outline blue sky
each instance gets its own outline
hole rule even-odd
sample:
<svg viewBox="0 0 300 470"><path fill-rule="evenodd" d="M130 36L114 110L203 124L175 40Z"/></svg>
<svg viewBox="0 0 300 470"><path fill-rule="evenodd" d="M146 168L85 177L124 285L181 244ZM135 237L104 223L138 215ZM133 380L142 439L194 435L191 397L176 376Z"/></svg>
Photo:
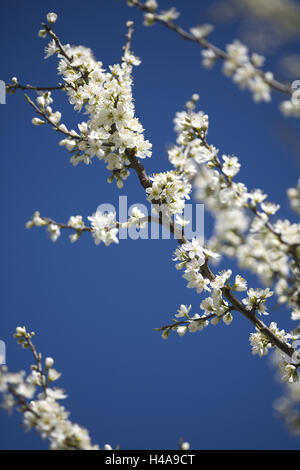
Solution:
<svg viewBox="0 0 300 470"><path fill-rule="evenodd" d="M253 327L236 313L231 326L211 326L202 333L179 338L175 333L165 342L154 329L168 322L181 303L192 304L194 312L199 312L200 297L189 289L171 260L176 243L171 240L122 240L118 246L96 246L88 235L71 245L65 233L54 245L42 229L25 230L25 224L35 210L58 221L67 221L70 215L91 215L100 203L107 202L117 205L118 195L127 195L129 204L145 202L144 193L133 173L121 191L106 183L108 174L102 162L94 161L92 165L73 167L65 150L57 145L59 138L49 127L32 127L33 113L20 91L0 107L1 125L1 256L0 338L7 343L7 365L12 371L26 368L32 362L29 352L21 350L11 338L16 326L23 325L36 332L36 346L45 355L54 357L56 366L63 374L58 384L70 394L65 404L73 420L88 428L94 443L120 445L121 449L175 449L181 436L196 449L293 449L299 447L299 440L288 435L284 426L274 415L272 404L282 390L268 361L251 355L248 338ZM202 68L199 49L159 26L143 28L140 14L120 0L77 1L37 1L19 2L12 0L1 5L1 79L7 82L16 75L21 83L52 85L58 82L55 58L43 59L45 41L37 37L37 32L48 11L55 11L59 17L55 29L63 43L80 44L90 47L105 66L119 62L124 41L125 23L130 18L136 23L132 49L142 58L142 65L135 69L134 95L137 114L146 130L146 136L153 144L153 157L144 162L148 173L162 171L170 167L166 155L166 147L175 140L173 117L193 92L201 94L200 106L210 117L209 141L225 153L238 155L242 164L240 177L250 188L262 187L271 199L282 204L281 217L292 217L285 194L286 188L296 184L299 173L299 155L282 140L278 130L287 125L297 131L300 124L282 118L277 110L280 96L275 95L272 104L255 105L247 92L240 92L218 69L207 71ZM44 449L48 446L34 431L24 434L19 413L8 416L3 410L0 414L0 449ZM181 25L191 27L206 20L198 1L160 1L162 7L176 6L182 11ZM57 91L52 108L62 110L63 121L69 128L82 120ZM211 37L220 47L237 36L235 25L218 27ZM275 310L271 318L287 328L292 326L284 310ZM259 287L259 280L247 274L250 286ZM276 68L276 57L267 60L266 68ZM207 216L205 230L209 236L210 220ZM219 269L233 263L225 260ZM233 265L234 273L241 272Z"/></svg>

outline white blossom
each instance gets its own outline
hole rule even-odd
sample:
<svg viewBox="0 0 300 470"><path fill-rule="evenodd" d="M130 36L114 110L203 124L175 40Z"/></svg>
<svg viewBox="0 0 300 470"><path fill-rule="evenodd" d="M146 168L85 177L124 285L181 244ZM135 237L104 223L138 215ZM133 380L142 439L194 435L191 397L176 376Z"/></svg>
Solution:
<svg viewBox="0 0 300 470"><path fill-rule="evenodd" d="M191 309L191 305L188 306L181 304L179 309L176 311L179 313L175 314L176 319L177 318L188 317L189 319L189 313Z"/></svg>
<svg viewBox="0 0 300 470"><path fill-rule="evenodd" d="M190 29L190 32L199 40L207 36L212 32L214 28L212 25L208 24L202 24L204 25L199 25L194 27Z"/></svg>
<svg viewBox="0 0 300 470"><path fill-rule="evenodd" d="M118 228L116 228L116 221L115 219L116 215L114 212L104 213L100 212L102 211L98 211L91 216L87 218L91 223L92 230L92 234L94 238L95 243L97 246L100 242L104 242L107 247L112 243L119 243L117 236L116 236L118 232Z"/></svg>
<svg viewBox="0 0 300 470"><path fill-rule="evenodd" d="M171 7L169 10L161 11L159 14L159 18L164 21L168 22L172 22L173 20L178 18L180 15L180 14L176 9L175 7Z"/></svg>
<svg viewBox="0 0 300 470"><path fill-rule="evenodd" d="M243 299L243 303L249 310L254 309L256 309L259 314L262 314L267 315L265 303L266 299L273 295L273 293L269 288L265 289L256 289L250 288L247 293L248 297Z"/></svg>

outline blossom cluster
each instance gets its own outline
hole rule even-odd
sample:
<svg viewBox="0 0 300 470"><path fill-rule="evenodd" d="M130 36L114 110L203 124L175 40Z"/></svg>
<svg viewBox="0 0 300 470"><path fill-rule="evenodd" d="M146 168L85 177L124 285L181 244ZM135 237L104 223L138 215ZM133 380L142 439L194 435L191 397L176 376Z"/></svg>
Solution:
<svg viewBox="0 0 300 470"><path fill-rule="evenodd" d="M284 420L291 433L296 436L300 436L300 408L299 410L300 402L300 383L299 381L295 383L287 383L285 387L285 395L283 396L274 403L274 407L280 418Z"/></svg>
<svg viewBox="0 0 300 470"><path fill-rule="evenodd" d="M216 221L213 235L204 248L203 241L194 239L181 244L175 251L176 268L185 270L183 276L188 282L187 287L196 289L198 293L209 292L210 296L201 301L200 308L204 311L204 315L189 316L190 307L182 306L172 324L163 329L163 337L167 338L171 330L176 331L182 336L188 331L194 332L202 329L210 323L217 324L222 317L226 324L231 324L233 307L226 297L228 291L240 291L247 290L247 284L242 276L237 275L234 282L230 285L231 270L222 271L215 276L206 269L209 260L217 261L221 254L235 256L243 268L250 268L268 285L274 283L274 290L281 303L288 302L293 308L292 318L299 319L299 294L300 224L293 224L286 220L278 220L272 223L271 218L279 209L279 205L267 201L267 196L260 189L248 190L245 184L234 181L240 169L240 162L236 156L224 155L220 159L218 149L207 143L208 117L205 113L195 111L198 95L193 95L192 99L187 103L185 111L178 113L174 121L177 134L177 144L168 151L169 159L183 179L194 184L197 191L197 197L210 210ZM275 293L268 287L264 289L248 289L246 297L240 300L245 309L252 314L267 315L266 300ZM258 351L265 351L274 345L264 332L251 336L253 344L258 341ZM294 381L298 376L296 366L281 362L281 370L283 379L292 377ZM292 206L298 209L299 189L290 188L289 193ZM279 334L272 323L269 330L287 344L287 334ZM185 316L184 320L177 321L178 316Z"/></svg>
<svg viewBox="0 0 300 470"><path fill-rule="evenodd" d="M97 246L100 242L104 242L107 247L112 243L120 243L117 237L118 229L116 226L116 221L115 219L116 215L113 211L105 214L100 211L98 211L88 218L91 223L93 237Z"/></svg>
<svg viewBox="0 0 300 470"><path fill-rule="evenodd" d="M152 181L152 186L146 189L148 199L154 206L158 205L160 210L164 204L165 205L168 213L171 216L178 213L181 214L185 204L185 200L189 198L192 188L191 184L184 180L181 175L174 171L170 171L168 172L156 174L149 179Z"/></svg>
<svg viewBox="0 0 300 470"><path fill-rule="evenodd" d="M300 333L296 331L292 331L291 333L286 333L284 329L280 330L275 322L271 322L270 328L274 334L288 345L288 347L293 349L293 353L292 356L285 354L283 351L276 348L272 357L272 362L277 368L282 381L286 383L288 386L295 385L296 390L299 383L299 370L300 364L299 343ZM253 354L265 355L275 345L268 343L262 336L260 331L256 334L250 335L250 342L252 345L252 350Z"/></svg>
<svg viewBox="0 0 300 470"><path fill-rule="evenodd" d="M227 58L224 62L223 69L225 75L232 77L233 81L239 85L241 89L249 89L253 94L253 98L255 102L265 101L268 102L271 100L271 88L268 83L273 77L271 72L262 73L258 68L264 65L265 57L254 52L250 58L248 48L238 40L236 40L226 46Z"/></svg>
<svg viewBox="0 0 300 470"><path fill-rule="evenodd" d="M283 101L280 105L280 109L283 114L288 117L292 117L299 118L300 116L300 102L299 98L298 100L289 99L291 100L287 100Z"/></svg>
<svg viewBox="0 0 300 470"><path fill-rule="evenodd" d="M137 207L133 207L129 219L121 224L116 219L116 213L112 211L110 212L103 212L99 209L92 215L86 218L90 221L90 226L86 226L81 215L71 216L66 224L58 223L46 217L41 217L40 212L36 211L30 220L26 224L26 228L38 227L45 226L49 234L52 241L55 243L60 236L62 229L68 229L74 232L69 236L71 243L77 241L83 232L90 232L94 239L96 245L99 245L102 241L107 247L112 243L119 243L117 236L120 226L123 228L129 228L135 225L138 228L143 228L148 221L148 217Z"/></svg>
<svg viewBox="0 0 300 470"><path fill-rule="evenodd" d="M233 318L231 314L232 308L224 298L222 291L225 287L238 292L243 291L247 289L247 284L243 276L237 275L232 286L228 283L232 274L231 270L222 271L215 276L209 278L203 269L209 259L218 259L218 254L203 247L199 240L194 239L190 242L186 242L176 249L175 254L174 261L180 261L176 265L176 269L184 271L183 277L188 281L187 287L196 289L197 293L206 292L212 292L211 296L207 297L201 302L200 307L204 312L203 316L195 315L192 319L191 325L177 328L177 332L181 335L187 331L188 329L193 332L202 329L209 324L207 319L211 319L211 323L216 325L222 318L225 324L230 325ZM188 309L185 310L181 309L176 316L178 318L184 316L188 318ZM248 292L248 297L244 300L248 302L253 294L251 288ZM198 324L198 328L194 327Z"/></svg>
<svg viewBox="0 0 300 470"><path fill-rule="evenodd" d="M151 143L144 138L144 129L135 114L132 93L132 66L140 65L140 60L130 51L130 42L132 31L132 23L128 22L128 33L121 64L110 65L108 72L103 68L103 64L95 59L91 49L81 46L62 45L51 29L52 21L49 26L44 25L44 29L38 34L43 37L48 33L52 39L46 48L46 58L56 54L59 60L58 71L62 75L69 101L77 111L84 110L89 119L78 124L78 131L72 130L68 132L67 125L61 124L59 130L65 134L64 139L60 141L60 145L65 146L72 155L71 161L75 166L80 162L90 163L94 157L105 161L112 174L109 181L116 179L118 187L122 187L122 181L128 177L130 163L126 151L133 151L138 158L151 157ZM54 115L48 105L52 102L51 94L47 93L37 98L40 112L50 114L50 118L58 127L61 116L59 112ZM35 117L34 124L42 124L43 120Z"/></svg>
<svg viewBox="0 0 300 470"><path fill-rule="evenodd" d="M299 307L298 303L300 288L299 284L300 270L300 224L292 223L286 219L280 219L271 223L272 218L281 207L277 204L267 201L267 195L259 189L249 190L244 183L234 181L240 169L240 162L236 156L224 155L220 159L218 149L207 143L208 117L201 111L197 113L195 109L197 99L194 95L191 101L187 103L186 110L176 114L175 129L177 133L177 145L169 149L169 159L178 171L182 172L188 180L193 182L198 200L205 203L206 208L211 212L215 220L214 231L211 238L206 242L209 248L227 256L236 257L241 267L249 269L256 273L266 285L274 284L274 288L280 303L288 302L293 309L292 318L299 319ZM292 207L297 211L299 210L299 188L290 188L288 192Z"/></svg>
<svg viewBox="0 0 300 470"><path fill-rule="evenodd" d="M262 332L258 331L257 333L250 333L250 342L252 349L252 355L258 355L261 357L268 354L269 350L273 347L272 343L266 337ZM269 327L274 334L279 338L287 342L292 338L291 335L286 333L284 329L279 330L276 322L271 322Z"/></svg>
<svg viewBox="0 0 300 470"><path fill-rule="evenodd" d="M42 355L36 351L35 347L32 342L33 332L28 333L25 327L17 327L15 337L23 348L31 349L35 359L35 363L31 367L31 371L27 376L25 371L14 373L10 373L4 365L0 370L0 391L3 395L3 402L2 406L10 412L16 407L23 415L23 419L24 425L27 430L34 428L39 432L42 438L50 440L50 450L99 450L98 445L92 445L88 431L84 428L75 423L73 423L68 419L70 413L58 402L67 397L64 390L56 387L52 387L52 383L60 378L61 374L53 368L54 361L51 357L47 357L42 362ZM110 445L106 445L104 449L111 449Z"/></svg>

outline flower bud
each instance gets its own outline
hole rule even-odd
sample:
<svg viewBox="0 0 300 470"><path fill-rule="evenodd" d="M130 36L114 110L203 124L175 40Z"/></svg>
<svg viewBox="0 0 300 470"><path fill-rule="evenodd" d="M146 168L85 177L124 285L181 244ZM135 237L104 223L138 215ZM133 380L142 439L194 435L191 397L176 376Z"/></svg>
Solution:
<svg viewBox="0 0 300 470"><path fill-rule="evenodd" d="M47 20L50 24L54 24L56 22L57 18L57 14L53 12L51 12L47 14Z"/></svg>
<svg viewBox="0 0 300 470"><path fill-rule="evenodd" d="M48 356L45 360L45 365L46 369L50 369L54 364L54 362L53 358L49 357Z"/></svg>

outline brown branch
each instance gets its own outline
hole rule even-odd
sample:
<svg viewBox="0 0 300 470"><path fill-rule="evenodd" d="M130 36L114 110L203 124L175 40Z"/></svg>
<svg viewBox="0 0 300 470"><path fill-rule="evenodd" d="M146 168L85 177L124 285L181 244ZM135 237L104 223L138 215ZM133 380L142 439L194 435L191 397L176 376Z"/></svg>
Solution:
<svg viewBox="0 0 300 470"><path fill-rule="evenodd" d="M287 243L289 242L284 241L280 233L276 231L276 230L272 224L269 220L264 221L264 226L275 236L276 236L281 243L286 246L288 251L294 259L299 270L300 270L300 259L298 255L297 249L300 243L292 244ZM213 162L223 177L226 183L228 188L232 187L232 179L230 178L224 173L223 168L218 156L215 156ZM244 206L251 211L257 218L262 219L262 215L258 211L256 206L250 205ZM207 149L210 150L210 146L207 142L206 138L201 136L197 129L193 129L196 133L198 138ZM239 191L236 193L240 195Z"/></svg>
<svg viewBox="0 0 300 470"><path fill-rule="evenodd" d="M65 85L60 84L56 86L45 87L28 85L23 85L19 83L13 83L11 84L6 84L6 88L7 92L14 92L18 89L24 90L45 91L61 90L65 89Z"/></svg>
<svg viewBox="0 0 300 470"><path fill-rule="evenodd" d="M179 321L174 321L174 323L169 325L167 325L157 328L155 328L155 331L163 331L167 329L173 329L175 326L175 328L179 325L188 325L192 322L196 322L203 323L208 320L217 316L214 312L213 314L209 314L209 315L198 318L195 319L191 318L185 320Z"/></svg>
<svg viewBox="0 0 300 470"><path fill-rule="evenodd" d="M133 168L135 172L136 172L140 182L144 189L146 189L152 186L152 184L150 180L147 175L146 171L144 167L141 163L136 156L136 150L135 148L133 149L130 148L126 149L125 153L130 163L131 168Z"/></svg>

